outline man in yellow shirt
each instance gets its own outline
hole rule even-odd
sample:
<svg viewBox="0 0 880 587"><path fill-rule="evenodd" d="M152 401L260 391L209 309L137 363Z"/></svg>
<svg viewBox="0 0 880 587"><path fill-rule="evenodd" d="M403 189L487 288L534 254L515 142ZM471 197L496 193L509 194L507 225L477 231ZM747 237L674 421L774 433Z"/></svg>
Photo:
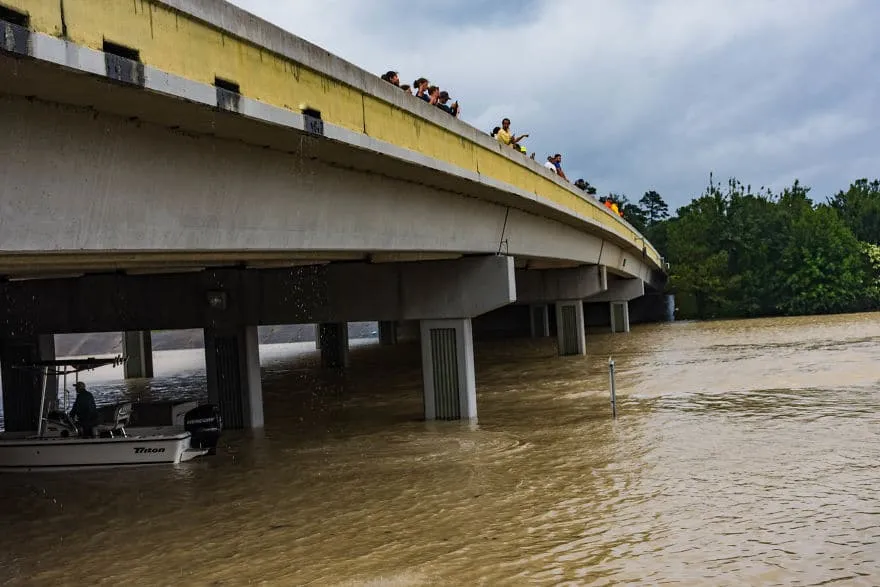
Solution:
<svg viewBox="0 0 880 587"><path fill-rule="evenodd" d="M502 144L516 147L517 143L521 140L528 137L528 134L524 134L517 137L510 131L510 120L506 117L502 122L502 128L496 133L496 139Z"/></svg>

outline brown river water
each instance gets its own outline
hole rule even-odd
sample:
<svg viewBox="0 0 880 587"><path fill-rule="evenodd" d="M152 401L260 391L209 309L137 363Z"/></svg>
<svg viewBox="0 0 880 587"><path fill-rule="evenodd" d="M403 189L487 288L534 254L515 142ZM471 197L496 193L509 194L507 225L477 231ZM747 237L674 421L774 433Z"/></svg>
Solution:
<svg viewBox="0 0 880 587"><path fill-rule="evenodd" d="M313 344L262 346L266 426L263 434L227 433L217 456L173 467L0 476L0 585L801 585L879 585L880 573L880 313L858 315L636 326L629 335L590 334L587 358L558 358L553 339L477 343L478 425L422 422L418 345L383 347L359 341L352 349L352 367L343 377L320 373ZM156 380L124 384L117 373L95 372L88 380L100 403L124 394L160 397L200 394L204 388L202 351L156 352ZM607 357L616 361L619 418L610 416Z"/></svg>

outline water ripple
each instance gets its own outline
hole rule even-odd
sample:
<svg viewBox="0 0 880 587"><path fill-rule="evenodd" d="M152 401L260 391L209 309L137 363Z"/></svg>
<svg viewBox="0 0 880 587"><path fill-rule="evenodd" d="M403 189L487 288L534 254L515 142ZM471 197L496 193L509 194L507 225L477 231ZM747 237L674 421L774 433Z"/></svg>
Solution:
<svg viewBox="0 0 880 587"><path fill-rule="evenodd" d="M552 341L515 341L477 347L480 425L422 422L418 347L357 347L350 371L341 377L319 374L315 351L293 345L269 349L263 359L267 425L264 435L230 433L216 458L174 468L4 477L0 483L0 510L6 531L0 539L0 579L6 585L125 584L239 585L248 583L314 585L619 585L875 585L880 583L880 508L875 497L880 475L880 382L874 361L880 350L880 327L873 315L638 327L628 336L591 334L588 358L557 358ZM204 381L192 357L178 360L177 375L158 378L140 391L117 381L95 380L92 385L105 399L120 394L197 394ZM619 419L610 419L606 359L613 354L618 365ZM157 352L157 367L170 357Z"/></svg>

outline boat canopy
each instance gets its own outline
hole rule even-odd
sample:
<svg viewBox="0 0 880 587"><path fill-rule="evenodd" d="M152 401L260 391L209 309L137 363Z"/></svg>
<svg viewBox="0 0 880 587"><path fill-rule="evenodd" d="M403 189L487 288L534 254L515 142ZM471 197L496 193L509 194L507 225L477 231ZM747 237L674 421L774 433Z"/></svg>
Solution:
<svg viewBox="0 0 880 587"><path fill-rule="evenodd" d="M108 365L118 366L124 363L127 358L120 355L110 358L96 358L92 357L81 359L67 359L45 360L20 363L12 367L20 369L31 369L44 371L48 374L63 375L91 370Z"/></svg>

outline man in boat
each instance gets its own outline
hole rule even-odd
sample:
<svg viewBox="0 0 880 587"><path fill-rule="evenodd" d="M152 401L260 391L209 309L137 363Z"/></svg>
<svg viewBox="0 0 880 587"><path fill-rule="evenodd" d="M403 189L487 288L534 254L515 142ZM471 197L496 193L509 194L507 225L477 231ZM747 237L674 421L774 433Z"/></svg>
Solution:
<svg viewBox="0 0 880 587"><path fill-rule="evenodd" d="M89 438L94 437L94 428L99 422L99 415L93 395L86 388L84 382L77 382L74 387L77 393L75 401L70 412L70 416L78 421L82 431L82 436Z"/></svg>

